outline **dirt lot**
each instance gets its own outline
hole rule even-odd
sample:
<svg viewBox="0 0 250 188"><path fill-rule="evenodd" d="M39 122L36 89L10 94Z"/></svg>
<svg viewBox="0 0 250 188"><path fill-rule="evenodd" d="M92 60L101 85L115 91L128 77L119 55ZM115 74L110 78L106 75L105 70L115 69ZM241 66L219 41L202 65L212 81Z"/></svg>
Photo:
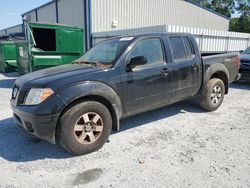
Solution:
<svg viewBox="0 0 250 188"><path fill-rule="evenodd" d="M207 187L250 187L250 83L238 83L231 85L230 92L226 97L222 107L216 112L207 113L200 109L195 101L191 100L183 102L161 109L139 115L122 121L122 131L110 135L110 140L100 151L80 157L75 157L69 154L59 147L33 138L16 127L11 117L12 115L9 103L11 92L11 87L15 79L15 74L0 75L0 188L5 187L70 187L74 186L83 187Z"/></svg>

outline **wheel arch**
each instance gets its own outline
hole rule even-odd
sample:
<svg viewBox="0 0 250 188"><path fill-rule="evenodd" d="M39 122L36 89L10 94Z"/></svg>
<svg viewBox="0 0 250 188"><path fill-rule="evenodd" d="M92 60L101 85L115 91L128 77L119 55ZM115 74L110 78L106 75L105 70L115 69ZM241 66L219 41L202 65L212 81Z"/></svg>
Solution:
<svg viewBox="0 0 250 188"><path fill-rule="evenodd" d="M70 108L75 105L85 101L94 101L99 102L105 106L106 106L110 113L112 118L112 130L117 131L120 129L120 125L119 121L122 115L123 111L122 105L119 97L115 91L110 87L105 84L97 82L84 82L86 83L81 83L76 85L70 86L62 90L58 93L58 95L62 100L65 104L61 110L60 113L59 117L57 121L56 129L58 128L59 124L60 117Z"/></svg>
<svg viewBox="0 0 250 188"><path fill-rule="evenodd" d="M213 74L210 78L210 79L217 78L222 80L224 84L225 88L225 94L228 94L229 87L228 78L225 72L221 71L218 71L214 73Z"/></svg>
<svg viewBox="0 0 250 188"><path fill-rule="evenodd" d="M85 101L95 101L100 103L107 107L111 115L112 119L112 124L113 122L112 129L112 130L116 131L119 130L119 126L118 121L119 123L119 117L117 115L116 111L111 103L105 98L101 96L93 95L88 95L76 99L70 103L66 106L64 108L60 114L59 119L58 117L57 127L60 118L66 111L77 104L81 103Z"/></svg>
<svg viewBox="0 0 250 188"><path fill-rule="evenodd" d="M206 70L205 75L205 81L203 87L204 89L204 87L209 80L215 78L221 79L223 82L225 86L225 94L228 94L229 88L229 73L227 69L224 64L219 63L215 63L217 64L213 64Z"/></svg>

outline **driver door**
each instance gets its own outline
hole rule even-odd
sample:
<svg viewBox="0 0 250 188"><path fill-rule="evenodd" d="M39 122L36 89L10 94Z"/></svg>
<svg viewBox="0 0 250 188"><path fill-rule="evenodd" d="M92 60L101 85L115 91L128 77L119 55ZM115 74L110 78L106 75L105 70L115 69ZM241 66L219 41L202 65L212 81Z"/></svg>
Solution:
<svg viewBox="0 0 250 188"><path fill-rule="evenodd" d="M170 98L172 97L172 91L171 80L172 78L170 66L166 62L165 54L163 46L162 39L158 37L152 37L150 38L145 38L136 42L133 46L131 50L128 54L126 58L126 62L130 62L131 59L135 57L142 56L146 57L147 61L146 65L141 65L134 68L130 71L126 73L126 80L123 84L122 87L124 95L125 107L128 114L134 114L152 109L158 107L163 106L168 103Z"/></svg>

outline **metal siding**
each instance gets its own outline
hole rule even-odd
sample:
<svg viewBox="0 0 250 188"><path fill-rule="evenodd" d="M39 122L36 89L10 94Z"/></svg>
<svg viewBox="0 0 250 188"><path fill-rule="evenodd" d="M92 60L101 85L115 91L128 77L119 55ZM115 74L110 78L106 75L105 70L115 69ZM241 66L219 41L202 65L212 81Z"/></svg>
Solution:
<svg viewBox="0 0 250 188"><path fill-rule="evenodd" d="M22 31L22 24L14 26L13 27L7 28L7 33L21 33Z"/></svg>
<svg viewBox="0 0 250 188"><path fill-rule="evenodd" d="M222 17L200 7L194 5L183 0L92 0L92 31L94 32L114 30L111 26L113 20L118 21L118 27L114 29L124 29L140 27L160 25L164 24L177 25L189 26L203 28L221 30L228 30L229 24L229 20Z"/></svg>
<svg viewBox="0 0 250 188"><path fill-rule="evenodd" d="M32 22L36 22L36 15L35 11L22 15L25 16L28 18L29 18L31 19L27 21Z"/></svg>
<svg viewBox="0 0 250 188"><path fill-rule="evenodd" d="M59 0L58 3L58 13L59 23L71 25L81 27L83 27L84 23L84 15L83 4L83 0L70 0L72 1L66 0Z"/></svg>
<svg viewBox="0 0 250 188"><path fill-rule="evenodd" d="M238 51L246 49L248 44L248 40L250 36L250 34L248 33L231 32L218 30L207 29L201 28L197 28L181 26L173 26L173 25L166 26L167 28L167 32L186 32L190 33L194 35L196 39L201 51L204 52L221 52L234 51Z"/></svg>
<svg viewBox="0 0 250 188"><path fill-rule="evenodd" d="M55 3L50 3L52 4L49 4L45 6L38 9L37 10L38 18L38 22L43 22L56 23L56 12L55 7L56 9Z"/></svg>
<svg viewBox="0 0 250 188"><path fill-rule="evenodd" d="M122 30L118 30L103 32L98 32L92 33L92 41L93 45L95 45L100 42L106 39L118 36L135 35L147 33L156 33L163 32L161 33L167 32L167 28L166 25L158 25L160 26L156 26L146 27L138 28Z"/></svg>
<svg viewBox="0 0 250 188"><path fill-rule="evenodd" d="M0 30L0 36L5 35L5 30Z"/></svg>
<svg viewBox="0 0 250 188"><path fill-rule="evenodd" d="M97 32L93 33L93 44L97 44L99 42L112 37L124 35L132 35L146 33L169 32L185 32L193 34L196 39L200 49L203 52L217 52L238 51L243 50L247 48L250 44L250 34L246 33L231 32L225 31L207 29L190 27L185 26L167 25L162 25L158 26L155 26L139 28L122 30L118 30L106 32Z"/></svg>

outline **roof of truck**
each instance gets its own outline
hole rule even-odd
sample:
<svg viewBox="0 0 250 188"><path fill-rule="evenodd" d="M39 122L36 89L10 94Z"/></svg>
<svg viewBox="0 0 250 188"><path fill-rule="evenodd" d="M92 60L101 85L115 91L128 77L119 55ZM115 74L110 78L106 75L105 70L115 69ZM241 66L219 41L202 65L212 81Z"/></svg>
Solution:
<svg viewBox="0 0 250 188"><path fill-rule="evenodd" d="M108 36L107 39L116 38L128 38L132 37L135 38L149 36L161 36L165 35L170 36L187 36L191 35L192 37L192 34L188 33L182 33L178 32L174 33L170 32L172 33L164 32L158 32L154 33L146 33L134 34L126 35L112 36Z"/></svg>

